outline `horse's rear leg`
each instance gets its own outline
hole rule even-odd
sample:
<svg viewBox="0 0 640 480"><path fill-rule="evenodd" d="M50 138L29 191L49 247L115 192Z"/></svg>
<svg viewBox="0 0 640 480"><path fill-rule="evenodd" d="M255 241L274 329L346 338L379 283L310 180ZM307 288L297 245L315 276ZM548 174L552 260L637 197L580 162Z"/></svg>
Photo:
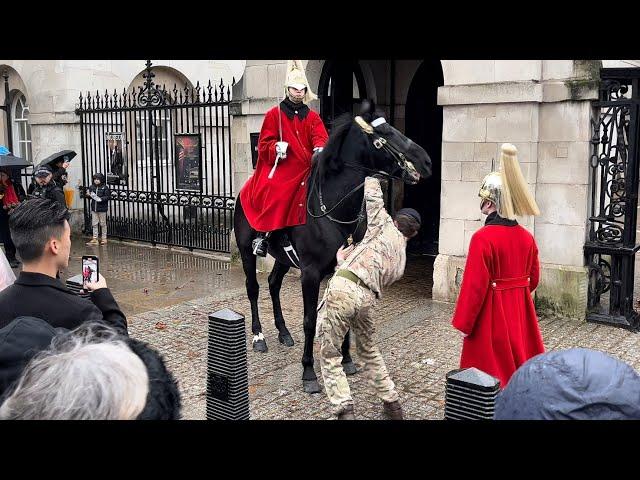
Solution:
<svg viewBox="0 0 640 480"><path fill-rule="evenodd" d="M265 338L262 333L261 323L259 319L258 304L259 286L256 273L256 258L250 250L245 248L241 252L242 262L244 271L246 278L246 288L251 307L252 320L253 346L253 350L257 352L265 352L268 350Z"/></svg>
<svg viewBox="0 0 640 480"><path fill-rule="evenodd" d="M272 300L275 321L275 325L279 333L278 338L279 342L285 346L290 347L294 345L294 341L289 331L286 326L281 307L280 294L283 278L290 268L289 266L276 261L276 262L268 278L270 295Z"/></svg>
<svg viewBox="0 0 640 480"><path fill-rule="evenodd" d="M350 330L348 330L345 336L341 349L343 359L341 363L344 371L346 375L353 375L357 373L357 369L350 355Z"/></svg>

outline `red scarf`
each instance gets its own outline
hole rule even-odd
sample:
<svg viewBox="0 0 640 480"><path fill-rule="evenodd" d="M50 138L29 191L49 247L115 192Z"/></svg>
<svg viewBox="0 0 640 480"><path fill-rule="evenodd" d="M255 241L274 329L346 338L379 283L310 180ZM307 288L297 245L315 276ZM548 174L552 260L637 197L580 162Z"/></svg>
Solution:
<svg viewBox="0 0 640 480"><path fill-rule="evenodd" d="M3 205L6 206L14 205L20 203L16 193L13 185L11 181L7 180L8 181L4 184L6 189L5 194L3 200Z"/></svg>

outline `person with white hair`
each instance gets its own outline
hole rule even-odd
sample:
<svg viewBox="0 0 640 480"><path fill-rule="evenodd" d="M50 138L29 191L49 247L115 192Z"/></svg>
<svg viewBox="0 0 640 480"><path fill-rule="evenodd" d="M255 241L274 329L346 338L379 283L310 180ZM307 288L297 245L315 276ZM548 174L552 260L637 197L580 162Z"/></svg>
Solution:
<svg viewBox="0 0 640 480"><path fill-rule="evenodd" d="M22 373L20 379L9 392L0 408L0 419L21 420L123 420L146 419L179 419L180 399L175 380L165 367L162 358L146 345L119 334L115 329L96 323L84 325L71 332L64 332L54 337L49 348L33 357ZM32 322L38 319L25 319Z"/></svg>

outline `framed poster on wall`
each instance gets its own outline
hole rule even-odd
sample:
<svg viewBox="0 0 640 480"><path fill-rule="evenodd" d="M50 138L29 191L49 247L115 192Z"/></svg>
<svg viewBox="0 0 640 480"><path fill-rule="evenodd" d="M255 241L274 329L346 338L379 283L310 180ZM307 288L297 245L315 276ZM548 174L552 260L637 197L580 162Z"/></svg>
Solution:
<svg viewBox="0 0 640 480"><path fill-rule="evenodd" d="M107 183L113 185L127 185L128 173L128 168L126 160L125 162L126 156L124 151L123 132L107 132L105 135L106 139L107 155Z"/></svg>
<svg viewBox="0 0 640 480"><path fill-rule="evenodd" d="M201 137L199 133L193 134L174 134L175 151L176 190L202 192L202 174L201 143Z"/></svg>

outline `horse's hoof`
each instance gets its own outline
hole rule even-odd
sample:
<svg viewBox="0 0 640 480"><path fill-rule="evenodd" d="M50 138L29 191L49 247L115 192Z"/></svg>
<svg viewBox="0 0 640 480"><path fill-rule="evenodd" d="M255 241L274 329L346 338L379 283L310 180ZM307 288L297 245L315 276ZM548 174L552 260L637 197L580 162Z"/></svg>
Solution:
<svg viewBox="0 0 640 480"><path fill-rule="evenodd" d="M321 391L319 384L316 380L303 380L303 388L304 392L309 394L320 393Z"/></svg>
<svg viewBox="0 0 640 480"><path fill-rule="evenodd" d="M281 335L283 334L279 334L278 337L279 342L287 347L291 347L294 346L294 341L290 334L286 333L288 334Z"/></svg>
<svg viewBox="0 0 640 480"><path fill-rule="evenodd" d="M268 348L265 340L258 340L253 342L253 351L256 352L264 353L268 351Z"/></svg>
<svg viewBox="0 0 640 480"><path fill-rule="evenodd" d="M350 376L356 374L358 371L354 362L350 361L342 364L343 370L346 375Z"/></svg>

